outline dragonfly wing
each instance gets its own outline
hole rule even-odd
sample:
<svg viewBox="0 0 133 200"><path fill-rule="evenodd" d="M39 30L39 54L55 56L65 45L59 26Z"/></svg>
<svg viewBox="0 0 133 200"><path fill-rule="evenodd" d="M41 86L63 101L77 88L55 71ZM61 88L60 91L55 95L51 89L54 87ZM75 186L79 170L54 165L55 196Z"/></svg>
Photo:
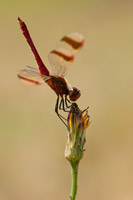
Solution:
<svg viewBox="0 0 133 200"><path fill-rule="evenodd" d="M71 63L74 59L75 54L78 52L83 45L84 43L84 39L82 35L78 33L72 33L70 34L65 36L59 41L54 49L50 52L48 56L50 63L51 64L54 75L59 76L63 76L65 75L68 68Z"/></svg>
<svg viewBox="0 0 133 200"><path fill-rule="evenodd" d="M17 73L18 77L19 78L24 81L31 83L31 84L40 85L45 81L49 79L49 76L44 75L40 74L39 70L33 67L27 66L25 68L21 70Z"/></svg>
<svg viewBox="0 0 133 200"><path fill-rule="evenodd" d="M84 43L84 39L83 35L79 34L81 33L73 32L75 33L71 33L63 37L57 45L59 45L67 49L69 49L69 51L71 51L74 56L80 49L83 45Z"/></svg>
<svg viewBox="0 0 133 200"><path fill-rule="evenodd" d="M50 52L48 56L50 64L51 64L53 73L55 74L53 75L60 76L64 76L69 66L73 60L74 58L73 54L71 52L64 48L59 47L57 48L56 48Z"/></svg>

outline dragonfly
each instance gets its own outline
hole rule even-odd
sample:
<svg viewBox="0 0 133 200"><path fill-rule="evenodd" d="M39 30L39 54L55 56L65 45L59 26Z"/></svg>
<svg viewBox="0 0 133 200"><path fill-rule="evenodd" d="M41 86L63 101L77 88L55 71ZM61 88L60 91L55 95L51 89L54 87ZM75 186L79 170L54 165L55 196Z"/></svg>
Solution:
<svg viewBox="0 0 133 200"><path fill-rule="evenodd" d="M52 90L56 93L57 97L55 108L55 111L57 115L66 126L67 126L63 119L66 119L61 115L59 114L59 110L64 110L62 111L68 112L70 112L66 110L71 107L72 103L76 101L80 96L81 95L80 90L75 87L72 87L67 81L65 77L66 74L70 65L74 59L74 57L84 44L84 38L82 34L76 32L72 33L69 34L63 37L50 52L48 55L48 58L52 68L52 73L49 72L49 71L43 62L34 44L26 25L24 21L23 21L18 17L19 24L23 34L27 41L35 57L36 61L38 65L38 69L33 67L27 66L23 69L19 71L18 72L17 74L18 78L28 82L36 85L40 85L44 83L48 84Z"/></svg>

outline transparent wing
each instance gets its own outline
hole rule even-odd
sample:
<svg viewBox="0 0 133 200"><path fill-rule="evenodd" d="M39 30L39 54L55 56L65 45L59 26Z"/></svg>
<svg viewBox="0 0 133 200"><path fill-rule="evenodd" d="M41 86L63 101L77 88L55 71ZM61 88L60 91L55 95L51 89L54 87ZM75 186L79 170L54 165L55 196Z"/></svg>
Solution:
<svg viewBox="0 0 133 200"><path fill-rule="evenodd" d="M84 43L84 38L81 34L77 33L71 33L71 34L64 36L57 44L54 49L50 52L48 56L50 64L51 64L54 75L59 76L65 76L66 73L69 66L74 59L75 54L78 52L83 45Z"/></svg>
<svg viewBox="0 0 133 200"><path fill-rule="evenodd" d="M45 83L43 82L47 80L51 77L44 75L40 74L39 70L33 67L27 66L22 70L18 71L17 75L18 77L19 78L24 81L37 85L41 85L43 83Z"/></svg>

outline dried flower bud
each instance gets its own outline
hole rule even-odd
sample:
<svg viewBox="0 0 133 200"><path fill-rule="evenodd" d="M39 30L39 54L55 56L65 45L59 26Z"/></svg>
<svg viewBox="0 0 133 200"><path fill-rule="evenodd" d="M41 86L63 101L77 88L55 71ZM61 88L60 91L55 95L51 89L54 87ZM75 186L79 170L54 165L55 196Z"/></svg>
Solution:
<svg viewBox="0 0 133 200"><path fill-rule="evenodd" d="M72 163L80 161L80 160L83 156L84 149L84 145L86 140L85 132L88 126L90 125L88 111L86 110L82 112L78 107L76 103L73 103L70 111L68 117L67 122L68 120L68 134L67 143L65 151L65 157Z"/></svg>

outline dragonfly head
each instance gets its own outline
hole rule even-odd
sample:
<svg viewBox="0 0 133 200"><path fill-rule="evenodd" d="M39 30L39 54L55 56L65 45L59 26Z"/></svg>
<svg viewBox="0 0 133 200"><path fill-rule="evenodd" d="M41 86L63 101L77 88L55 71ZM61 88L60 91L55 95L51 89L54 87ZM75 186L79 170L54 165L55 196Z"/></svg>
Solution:
<svg viewBox="0 0 133 200"><path fill-rule="evenodd" d="M69 97L71 101L76 101L80 96L81 95L80 90L74 87L72 87L72 88L69 92Z"/></svg>

